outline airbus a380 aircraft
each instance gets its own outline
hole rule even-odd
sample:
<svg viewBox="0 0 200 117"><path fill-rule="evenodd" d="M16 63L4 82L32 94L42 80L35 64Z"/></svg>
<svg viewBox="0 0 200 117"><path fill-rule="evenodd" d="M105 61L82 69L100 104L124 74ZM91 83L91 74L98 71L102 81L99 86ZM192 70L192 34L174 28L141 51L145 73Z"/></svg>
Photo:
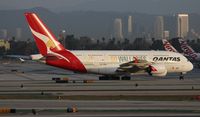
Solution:
<svg viewBox="0 0 200 117"><path fill-rule="evenodd" d="M73 72L89 73L100 74L106 76L128 76L136 74L148 74L152 76L166 76L167 73L184 73L192 70L194 65L190 62L182 55L178 53L163 51L84 51L86 50L80 51L70 51L66 49L61 45L53 34L35 13L25 13L26 18L38 48L43 57L44 62L49 65L65 69L75 71Z"/></svg>

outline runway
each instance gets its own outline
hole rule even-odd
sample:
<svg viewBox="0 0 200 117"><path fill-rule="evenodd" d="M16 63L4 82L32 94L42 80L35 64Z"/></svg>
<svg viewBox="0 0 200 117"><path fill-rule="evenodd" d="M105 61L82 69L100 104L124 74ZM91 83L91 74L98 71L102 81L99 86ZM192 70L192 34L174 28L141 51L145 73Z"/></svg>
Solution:
<svg viewBox="0 0 200 117"><path fill-rule="evenodd" d="M148 110L149 112L148 111L149 114L155 112L159 107L160 111L159 109L160 112L164 111L173 112L184 112L184 114L188 114L186 113L193 110L198 110L200 107L200 103L192 102L194 103L187 102L183 102L175 101L177 102L171 101L161 101L163 102L157 101L144 101L146 102L140 101L125 101L121 100L115 101L108 100L108 101L85 101L78 100L80 101L64 100L3 100L5 101L0 101L1 105L4 106L11 106L20 110L32 110L30 109L36 108L39 112L37 113L43 114L45 111L50 110L57 109L57 111L66 109L68 107L73 106L78 107L78 109L79 113L80 113L95 112L99 113L100 112L104 112L108 113L110 110L110 114L112 114L112 112L122 113L126 114L128 113L130 114L134 112L138 114L143 112L139 110ZM23 111L21 111L25 114L27 114ZM51 113L53 112L48 112Z"/></svg>
<svg viewBox="0 0 200 117"><path fill-rule="evenodd" d="M36 109L38 115L43 117L48 116L71 116L75 117L84 116L200 116L200 81L199 77L200 73L198 68L185 75L185 80L178 80L178 74L171 74L163 78L157 78L142 76L134 76L131 81L99 81L97 75L85 74L76 74L72 72L36 63L4 63L0 65L0 107L17 108L17 114L2 114L5 116L32 116L31 109ZM56 83L51 79L54 77L68 78L70 79L69 83ZM78 113L66 113L66 108L73 106L78 108ZM83 83L83 80L92 80L92 83Z"/></svg>

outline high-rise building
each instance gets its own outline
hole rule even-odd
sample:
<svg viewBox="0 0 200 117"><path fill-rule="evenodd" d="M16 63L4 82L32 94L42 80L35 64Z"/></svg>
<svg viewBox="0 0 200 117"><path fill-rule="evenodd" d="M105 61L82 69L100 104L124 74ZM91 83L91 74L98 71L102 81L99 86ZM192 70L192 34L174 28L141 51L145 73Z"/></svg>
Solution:
<svg viewBox="0 0 200 117"><path fill-rule="evenodd" d="M164 25L164 20L163 16L157 16L155 21L154 28L154 38L157 39L163 39Z"/></svg>
<svg viewBox="0 0 200 117"><path fill-rule="evenodd" d="M131 35L133 31L133 21L132 16L129 16L128 19L128 34L130 34Z"/></svg>
<svg viewBox="0 0 200 117"><path fill-rule="evenodd" d="M22 37L22 29L20 28L16 28L16 39L21 39Z"/></svg>
<svg viewBox="0 0 200 117"><path fill-rule="evenodd" d="M189 19L188 14L178 14L177 21L178 22L177 29L177 36L182 38L186 38L188 34L189 30Z"/></svg>
<svg viewBox="0 0 200 117"><path fill-rule="evenodd" d="M170 32L167 30L166 29L163 33L163 39L169 39L170 37Z"/></svg>
<svg viewBox="0 0 200 117"><path fill-rule="evenodd" d="M0 34L0 38L7 39L8 35L8 31L5 29L1 29Z"/></svg>
<svg viewBox="0 0 200 117"><path fill-rule="evenodd" d="M123 38L122 25L122 19L120 18L116 18L114 21L114 37L118 40L122 40Z"/></svg>

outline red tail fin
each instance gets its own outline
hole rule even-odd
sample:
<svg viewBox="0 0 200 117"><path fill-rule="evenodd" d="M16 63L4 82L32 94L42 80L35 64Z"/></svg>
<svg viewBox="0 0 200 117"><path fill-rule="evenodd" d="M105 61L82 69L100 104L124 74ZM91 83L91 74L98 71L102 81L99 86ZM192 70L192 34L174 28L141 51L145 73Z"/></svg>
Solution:
<svg viewBox="0 0 200 117"><path fill-rule="evenodd" d="M26 18L28 22L30 28L32 32L36 43L39 50L42 55L46 57L46 64L70 70L81 72L86 72L86 69L79 59L72 53L64 48L58 41L56 38L38 16L34 13L25 13Z"/></svg>

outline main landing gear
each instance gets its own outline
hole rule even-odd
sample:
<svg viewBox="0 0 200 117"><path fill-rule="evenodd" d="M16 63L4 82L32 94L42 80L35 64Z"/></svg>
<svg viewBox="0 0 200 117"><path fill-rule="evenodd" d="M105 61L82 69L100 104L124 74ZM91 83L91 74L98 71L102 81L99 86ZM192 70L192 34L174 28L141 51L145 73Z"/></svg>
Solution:
<svg viewBox="0 0 200 117"><path fill-rule="evenodd" d="M179 78L179 80L184 80L184 73L181 72Z"/></svg>
<svg viewBox="0 0 200 117"><path fill-rule="evenodd" d="M99 80L120 80L120 77L119 76L115 76L105 75L103 76L99 76Z"/></svg>
<svg viewBox="0 0 200 117"><path fill-rule="evenodd" d="M129 76L120 76L122 77L118 76L106 75L102 76L99 76L99 80L131 80L131 77Z"/></svg>

